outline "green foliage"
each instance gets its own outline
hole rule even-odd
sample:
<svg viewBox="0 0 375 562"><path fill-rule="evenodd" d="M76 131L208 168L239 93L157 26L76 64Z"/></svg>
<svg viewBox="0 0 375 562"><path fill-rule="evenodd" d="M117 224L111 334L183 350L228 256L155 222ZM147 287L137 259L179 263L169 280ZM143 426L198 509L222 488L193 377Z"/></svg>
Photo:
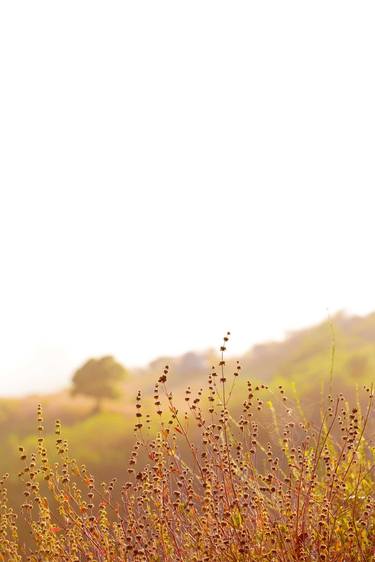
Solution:
<svg viewBox="0 0 375 562"><path fill-rule="evenodd" d="M106 398L111 399L119 398L121 396L120 387L120 383L126 379L127 373L126 369L111 356L106 356L98 359L90 359L80 368L75 372L72 382L73 382L72 395L81 394L95 398L97 401L97 410L102 400Z"/></svg>

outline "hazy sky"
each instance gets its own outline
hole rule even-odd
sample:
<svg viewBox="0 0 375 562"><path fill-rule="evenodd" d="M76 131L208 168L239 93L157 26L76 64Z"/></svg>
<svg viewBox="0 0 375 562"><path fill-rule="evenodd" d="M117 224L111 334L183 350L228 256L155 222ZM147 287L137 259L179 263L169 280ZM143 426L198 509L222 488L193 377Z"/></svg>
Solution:
<svg viewBox="0 0 375 562"><path fill-rule="evenodd" d="M155 356L218 345L225 330L233 331L232 351L246 350L254 342L283 335L286 331L318 321L339 309L362 313L375 309L374 221L375 151L375 4L371 2L250 2L191 1L91 2L49 0L0 3L0 343L0 395L61 387L75 368L88 357L112 352L127 365L144 364Z"/></svg>

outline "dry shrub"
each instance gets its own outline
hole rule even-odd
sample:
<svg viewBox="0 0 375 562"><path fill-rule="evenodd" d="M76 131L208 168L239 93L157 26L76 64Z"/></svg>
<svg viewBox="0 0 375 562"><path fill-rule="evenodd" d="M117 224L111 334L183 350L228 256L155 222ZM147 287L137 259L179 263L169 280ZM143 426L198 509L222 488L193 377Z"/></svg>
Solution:
<svg viewBox="0 0 375 562"><path fill-rule="evenodd" d="M141 394L136 397L136 440L130 456L127 479L122 486L115 481L97 484L93 475L70 454L68 443L62 438L60 422L56 422L56 445L59 462L51 462L45 445L42 409L38 408L38 449L29 456L20 446L20 455L23 466L19 476L24 486L25 502L18 517L7 501L6 475L0 480L1 496L0 560L59 561L73 562L84 561L179 561L183 562L224 561L371 561L375 551L374 449L366 438L373 400L373 388L364 388L368 403L362 412L360 406L350 407L343 396L327 396L319 427L298 418L280 386L277 392L280 404L275 410L273 401L268 402L274 421L274 444L260 441L260 422L268 390L264 385L256 386L248 380L241 412L235 416L229 408L241 370L239 363L229 376L224 356L229 333L221 346L221 360L209 375L207 388L193 397L189 387L185 395L186 411L178 411L168 387L169 369L166 365L155 387L154 396L158 429L152 430L153 416L143 414ZM17 527L28 526L32 539L28 547L19 539Z"/></svg>

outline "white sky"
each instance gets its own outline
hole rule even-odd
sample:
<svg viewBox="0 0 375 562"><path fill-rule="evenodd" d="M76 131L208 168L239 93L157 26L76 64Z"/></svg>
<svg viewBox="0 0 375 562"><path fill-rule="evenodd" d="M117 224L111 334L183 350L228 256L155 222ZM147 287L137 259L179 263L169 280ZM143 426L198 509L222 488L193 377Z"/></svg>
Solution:
<svg viewBox="0 0 375 562"><path fill-rule="evenodd" d="M164 2L3 1L0 5L0 395L61 387L76 367L88 357L112 352L127 365L143 364L160 355L219 345L225 329L233 331L232 351L242 351L259 340L282 336L286 331L318 321L339 309L362 313L374 310L375 60L375 4L371 2L264 2L176 1Z"/></svg>

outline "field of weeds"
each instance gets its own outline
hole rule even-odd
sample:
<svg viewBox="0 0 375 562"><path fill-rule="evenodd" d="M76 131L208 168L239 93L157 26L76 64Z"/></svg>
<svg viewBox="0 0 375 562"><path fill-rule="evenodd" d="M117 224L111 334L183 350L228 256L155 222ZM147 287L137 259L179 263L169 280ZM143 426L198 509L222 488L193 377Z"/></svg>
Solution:
<svg viewBox="0 0 375 562"><path fill-rule="evenodd" d="M53 456L46 443L42 407L38 407L37 445L34 451L19 447L20 464L19 485L23 490L24 502L18 510L7 497L7 473L0 480L0 560L40 562L118 561L151 562L267 561L272 562L307 561L348 562L373 560L375 553L374 443L371 439L373 387L365 386L355 404L349 404L343 395L328 394L322 398L318 423L309 421L280 385L275 389L253 383L242 371L238 362L233 370L226 364L225 353L229 334L224 337L219 363L212 367L205 387L196 392L187 387L184 397L185 407L178 406L168 387L169 368L166 364L154 388L154 411L146 412L141 393L137 393L134 446L122 481L98 482L88 468L72 457L60 421L56 422L55 434L56 440ZM272 440L265 439L262 430L262 416L265 408L272 420ZM231 406L234 396L243 406L233 412Z"/></svg>

